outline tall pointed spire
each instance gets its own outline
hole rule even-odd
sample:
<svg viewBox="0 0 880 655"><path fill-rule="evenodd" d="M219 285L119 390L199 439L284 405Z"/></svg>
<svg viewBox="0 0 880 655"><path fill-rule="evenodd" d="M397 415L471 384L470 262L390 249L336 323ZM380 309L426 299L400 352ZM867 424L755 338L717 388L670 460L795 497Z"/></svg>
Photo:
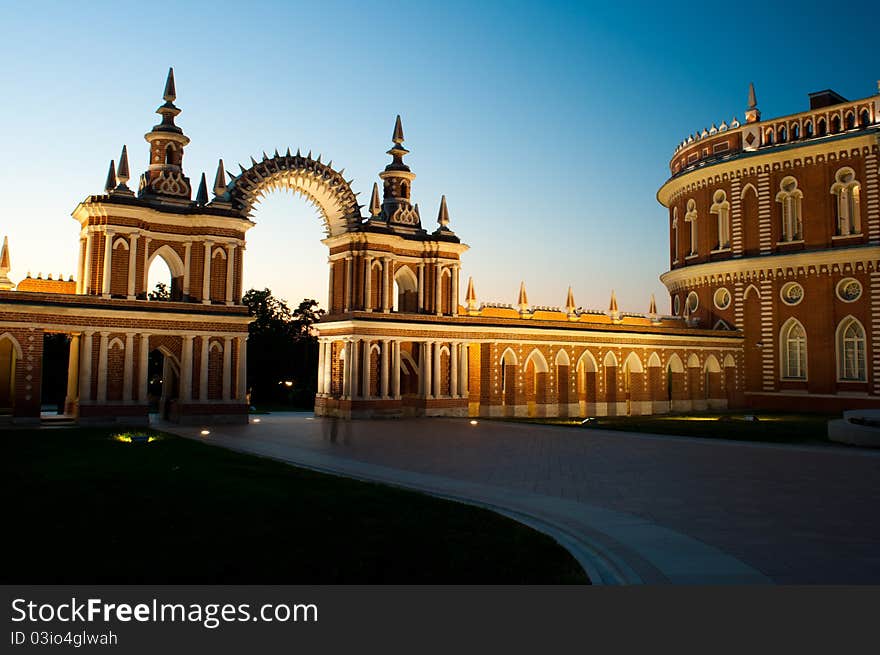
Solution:
<svg viewBox="0 0 880 655"><path fill-rule="evenodd" d="M441 228L442 229L447 227L450 221L449 220L448 207L447 209L446 199L445 195L441 195L441 202L437 221Z"/></svg>
<svg viewBox="0 0 880 655"><path fill-rule="evenodd" d="M213 191L215 196L222 197L226 192L227 185L225 172L223 159L222 158L218 160L218 165L213 186Z"/></svg>
<svg viewBox="0 0 880 655"><path fill-rule="evenodd" d="M381 205L379 195L378 184L374 182L370 204L369 209L370 213L372 217L378 217L381 212Z"/></svg>
<svg viewBox="0 0 880 655"><path fill-rule="evenodd" d="M521 316L527 315L529 312L529 304L528 300L525 286L524 281L521 281L517 302L518 309Z"/></svg>
<svg viewBox="0 0 880 655"><path fill-rule="evenodd" d="M408 165L404 164L403 157L410 152L402 145L404 140L402 124L399 114L397 115L392 137L393 145L386 153L392 156L392 160L379 175L383 182L382 218L390 225L401 226L408 230L421 229L420 217L416 208L411 203L411 184L415 177Z"/></svg>
<svg viewBox="0 0 880 655"><path fill-rule="evenodd" d="M402 124L400 114L397 115L393 133L392 140L395 144L399 145L403 143L404 139Z"/></svg>
<svg viewBox="0 0 880 655"><path fill-rule="evenodd" d="M468 315L479 315L480 310L474 288L473 278L469 277L466 295L466 306Z"/></svg>
<svg viewBox="0 0 880 655"><path fill-rule="evenodd" d="M565 309L566 309L567 317L570 319L577 319L575 300L574 301L573 291L571 286L568 287Z"/></svg>
<svg viewBox="0 0 880 655"><path fill-rule="evenodd" d="M611 297L609 307L608 314L612 321L613 322L618 322L620 319L620 315L615 292L612 288Z"/></svg>
<svg viewBox="0 0 880 655"><path fill-rule="evenodd" d="M0 250L0 290L12 290L15 286L9 278L8 274L11 268L10 258L8 248L8 237L4 236L3 244Z"/></svg>
<svg viewBox="0 0 880 655"><path fill-rule="evenodd" d="M117 184L117 177L115 168L115 164L114 160L111 160L110 163L107 176L105 183L105 192L109 194L116 188Z"/></svg>
<svg viewBox="0 0 880 655"><path fill-rule="evenodd" d="M170 67L163 94L164 103L157 108L156 113L161 116L161 122L153 127L145 136L145 140L150 144L150 154L149 169L141 177L139 195L144 195L172 197L179 202L181 198L188 201L191 197L191 188L189 180L183 173L183 162L184 148L190 141L181 128L175 124L175 119L182 111L173 104L176 99L176 90L173 69Z"/></svg>
<svg viewBox="0 0 880 655"><path fill-rule="evenodd" d="M657 316L657 308L656 304L655 295L652 293L650 297L649 316Z"/></svg>
<svg viewBox="0 0 880 655"><path fill-rule="evenodd" d="M119 185L125 187L130 177L128 156L127 153L127 146L123 145L119 160L119 164L116 177Z"/></svg>
<svg viewBox="0 0 880 655"><path fill-rule="evenodd" d="M745 113L745 118L747 123L751 123L760 121L761 112L757 107L756 93L755 92L754 83L749 83L748 102L748 107Z"/></svg>
<svg viewBox="0 0 880 655"><path fill-rule="evenodd" d="M165 89L164 88L163 99L169 103L173 103L176 99L176 93L173 67L170 67L166 80Z"/></svg>
<svg viewBox="0 0 880 655"><path fill-rule="evenodd" d="M196 203L200 205L204 205L208 203L208 195L206 183L206 177L204 171L201 175L200 182L196 196Z"/></svg>

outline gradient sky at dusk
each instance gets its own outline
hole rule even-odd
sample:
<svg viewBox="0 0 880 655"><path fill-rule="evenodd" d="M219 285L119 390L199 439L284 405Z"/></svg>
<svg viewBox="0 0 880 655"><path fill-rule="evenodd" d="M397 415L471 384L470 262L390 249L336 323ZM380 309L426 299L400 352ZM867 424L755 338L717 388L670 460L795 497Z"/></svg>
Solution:
<svg viewBox="0 0 880 655"><path fill-rule="evenodd" d="M807 109L807 93L830 87L849 98L870 96L877 90L877 4L860 2L857 15L841 5L797 3L690 5L681 3L293 2L45 3L6 5L0 27L3 74L0 234L9 235L14 281L29 271L68 275L75 271L77 227L69 212L88 194L101 192L109 160L128 144L134 187L147 162L148 147L142 136L154 123L168 66L175 66L180 125L191 139L183 164L195 187L203 170L211 180L219 156L231 170L264 151L302 148L344 167L364 205L385 163L395 115L401 113L424 227L433 231L441 194L447 194L452 228L472 249L463 256L462 287L473 274L479 299L514 303L520 279L525 279L532 304L563 305L568 284L573 285L577 304L604 309L613 286L623 311L647 311L649 293L656 292L662 312L669 303L657 276L668 267L667 216L654 195L668 175L668 161L677 143L689 134L744 113L748 82L754 81L765 118ZM318 215L303 199L275 193L258 208L247 242L245 285L270 288L293 303L305 296L326 300L326 256Z"/></svg>

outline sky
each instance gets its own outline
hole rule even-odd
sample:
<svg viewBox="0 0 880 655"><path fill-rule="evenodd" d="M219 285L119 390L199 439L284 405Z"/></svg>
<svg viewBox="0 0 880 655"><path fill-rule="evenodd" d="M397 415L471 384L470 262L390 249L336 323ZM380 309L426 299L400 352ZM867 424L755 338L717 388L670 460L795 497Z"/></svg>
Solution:
<svg viewBox="0 0 880 655"><path fill-rule="evenodd" d="M87 195L102 192L108 164L127 143L133 180L147 167L148 148L143 136L155 123L168 66L175 67L179 124L191 139L183 166L195 188L203 170L210 184L220 156L231 170L266 151L302 148L344 169L364 205L386 162L395 115L402 115L409 164L416 175L412 193L426 229L433 232L441 195L446 193L452 228L471 249L463 256L461 289L472 275L479 300L514 303L522 279L533 305L563 305L569 284L579 306L605 309L613 287L622 311L646 312L651 292L668 311L668 297L657 277L668 268L667 213L654 196L668 176L668 162L676 145L693 132L744 115L748 82L755 82L759 106L765 118L803 111L810 92L831 87L849 99L876 94L880 68L875 52L878 4L860 2L849 20L844 4L764 2L758 10L725 3L459 2L211 2L102 3L36 2L0 5L1 123L5 127L0 164L0 235L8 235L15 282L30 272L74 274L78 226L69 214ZM294 305L307 296L326 303L327 275L323 227L315 210L303 198L278 192L258 205L248 237L244 287L268 288Z"/></svg>

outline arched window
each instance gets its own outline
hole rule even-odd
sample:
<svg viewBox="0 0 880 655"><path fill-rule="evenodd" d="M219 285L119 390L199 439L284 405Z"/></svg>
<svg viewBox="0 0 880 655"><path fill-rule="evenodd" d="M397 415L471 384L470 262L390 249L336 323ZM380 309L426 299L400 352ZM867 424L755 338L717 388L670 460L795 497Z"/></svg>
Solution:
<svg viewBox="0 0 880 655"><path fill-rule="evenodd" d="M781 378L786 379L807 379L807 345L806 334L802 324L797 319L791 318L783 326L780 337L781 369Z"/></svg>
<svg viewBox="0 0 880 655"><path fill-rule="evenodd" d="M678 207L673 207L672 230L672 260L674 264L679 261L678 229Z"/></svg>
<svg viewBox="0 0 880 655"><path fill-rule="evenodd" d="M787 133L786 128L783 126L779 128L779 132L778 141L780 143L785 143L787 140Z"/></svg>
<svg viewBox="0 0 880 655"><path fill-rule="evenodd" d="M173 164L173 146L169 144L166 148L165 153L165 165L169 165Z"/></svg>
<svg viewBox="0 0 880 655"><path fill-rule="evenodd" d="M827 124L824 117L820 118L817 124L818 128L818 136L822 137L827 134Z"/></svg>
<svg viewBox="0 0 880 655"><path fill-rule="evenodd" d="M794 123L791 127L791 136L792 140L796 140L800 138L800 128L798 124Z"/></svg>
<svg viewBox="0 0 880 655"><path fill-rule="evenodd" d="M802 221L801 210L803 194L798 187L796 178L789 176L783 179L780 184L780 190L777 194L776 200L781 206L781 241L785 242L802 240Z"/></svg>
<svg viewBox="0 0 880 655"><path fill-rule="evenodd" d="M869 111L867 109L863 109L860 113L860 118L859 122L861 127L863 128L867 127L870 121Z"/></svg>
<svg viewBox="0 0 880 655"><path fill-rule="evenodd" d="M847 131L855 128L855 114L853 111L849 111L846 115L845 122Z"/></svg>
<svg viewBox="0 0 880 655"><path fill-rule="evenodd" d="M831 119L830 125L831 133L833 134L837 133L841 131L841 121L839 115L834 115Z"/></svg>
<svg viewBox="0 0 880 655"><path fill-rule="evenodd" d="M713 203L710 208L710 213L717 215L718 221L718 241L716 249L721 250L730 248L730 223L729 218L730 208L730 204L727 200L725 191L721 190L717 190L713 196Z"/></svg>
<svg viewBox="0 0 880 655"><path fill-rule="evenodd" d="M774 133L772 128L766 131L765 136L765 145L773 145L774 141Z"/></svg>
<svg viewBox="0 0 880 655"><path fill-rule="evenodd" d="M847 167L839 169L835 175L835 182L831 188L831 193L837 196L837 209L836 232L837 236L844 236L860 234L861 230L860 217L860 185L856 179L853 169Z"/></svg>
<svg viewBox="0 0 880 655"><path fill-rule="evenodd" d="M838 376L841 381L866 381L866 342L864 329L857 319L849 317L840 322L837 331L837 344Z"/></svg>
<svg viewBox="0 0 880 655"><path fill-rule="evenodd" d="M685 218L685 221L690 224L690 251L688 256L697 256L697 215L696 204L693 199L689 199L687 203L687 210Z"/></svg>
<svg viewBox="0 0 880 655"><path fill-rule="evenodd" d="M406 182L401 182L400 189L401 197L405 198L409 197L407 195L407 186Z"/></svg>
<svg viewBox="0 0 880 655"><path fill-rule="evenodd" d="M416 313L419 311L418 304L418 280L412 270L407 266L401 266L394 276L392 306L393 311L400 312Z"/></svg>
<svg viewBox="0 0 880 655"><path fill-rule="evenodd" d="M805 137L810 139L813 135L813 125L812 121L806 121L804 127Z"/></svg>

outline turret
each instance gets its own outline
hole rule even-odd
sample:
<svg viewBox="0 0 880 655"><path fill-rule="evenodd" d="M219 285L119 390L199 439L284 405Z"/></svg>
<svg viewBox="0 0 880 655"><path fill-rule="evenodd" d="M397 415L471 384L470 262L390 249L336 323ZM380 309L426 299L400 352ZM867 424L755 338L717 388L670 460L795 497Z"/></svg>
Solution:
<svg viewBox="0 0 880 655"><path fill-rule="evenodd" d="M383 182L382 218L391 226L408 226L418 229L422 228L418 208L411 205L411 185L416 176L403 161L403 157L410 152L402 146L404 139L401 120L398 114L392 136L393 145L386 153L392 156L392 160L379 175Z"/></svg>
<svg viewBox="0 0 880 655"><path fill-rule="evenodd" d="M150 161L148 169L141 177L138 196L157 196L165 200L190 201L192 193L189 180L183 173L182 164L184 147L191 141L174 122L181 110L174 105L176 94L173 67L168 72L163 98L166 102L155 111L163 118L145 137L150 146Z"/></svg>

